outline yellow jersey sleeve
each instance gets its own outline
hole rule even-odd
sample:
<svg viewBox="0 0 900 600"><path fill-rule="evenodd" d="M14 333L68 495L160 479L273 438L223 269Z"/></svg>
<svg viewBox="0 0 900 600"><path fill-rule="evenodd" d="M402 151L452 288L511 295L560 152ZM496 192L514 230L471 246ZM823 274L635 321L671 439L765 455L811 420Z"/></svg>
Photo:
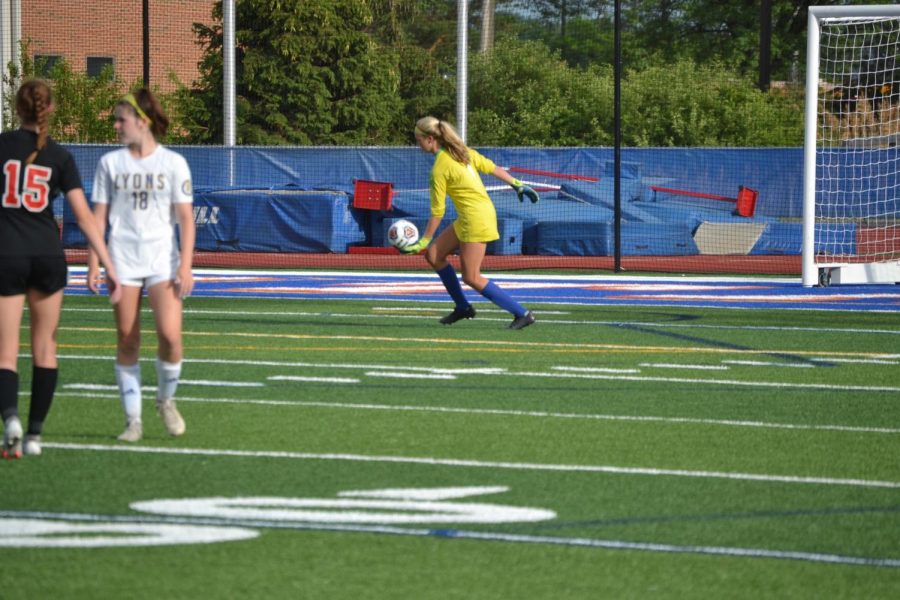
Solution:
<svg viewBox="0 0 900 600"><path fill-rule="evenodd" d="M486 157L482 155L473 149L469 149L470 162L480 173L492 174L496 167L495 163Z"/></svg>
<svg viewBox="0 0 900 600"><path fill-rule="evenodd" d="M438 152L431 172L430 183L431 215L435 217L443 217L446 210L446 198L449 194L459 214L463 214L472 207L490 200L482 180L478 173L492 173L496 167L495 163L469 147L470 165L465 165L454 160L450 154L444 150Z"/></svg>

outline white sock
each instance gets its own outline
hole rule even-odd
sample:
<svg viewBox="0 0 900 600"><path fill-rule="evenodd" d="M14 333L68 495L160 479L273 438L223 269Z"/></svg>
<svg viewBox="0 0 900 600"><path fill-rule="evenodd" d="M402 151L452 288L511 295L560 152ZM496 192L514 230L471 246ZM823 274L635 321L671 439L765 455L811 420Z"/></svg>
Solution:
<svg viewBox="0 0 900 600"><path fill-rule="evenodd" d="M177 388L182 368L182 361L175 363L170 363L157 358L156 363L157 380L158 384L157 391L157 402L174 398Z"/></svg>
<svg viewBox="0 0 900 600"><path fill-rule="evenodd" d="M140 364L130 365L123 365L116 363L115 368L115 374L116 380L120 393L120 398L127 422L141 419L142 398L141 391L141 373Z"/></svg>

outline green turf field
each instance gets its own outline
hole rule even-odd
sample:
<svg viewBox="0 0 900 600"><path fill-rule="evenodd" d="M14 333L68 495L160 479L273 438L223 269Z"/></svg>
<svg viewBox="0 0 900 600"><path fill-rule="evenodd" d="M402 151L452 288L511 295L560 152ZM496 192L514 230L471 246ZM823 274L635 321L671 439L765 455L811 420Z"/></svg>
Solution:
<svg viewBox="0 0 900 600"><path fill-rule="evenodd" d="M534 305L539 323L521 332L506 331L507 315L479 304L479 318L446 328L436 322L449 306L424 303L190 298L185 317L186 358L178 400L188 428L184 438L169 439L153 409L155 340L150 313L144 313L144 441L132 446L115 441L123 423L112 371L115 339L111 312L104 298L67 297L60 334L60 384L44 437L44 455L1 462L0 599L191 598L462 598L895 598L900 587L900 319L892 313ZM23 392L29 388L30 362L20 364Z"/></svg>

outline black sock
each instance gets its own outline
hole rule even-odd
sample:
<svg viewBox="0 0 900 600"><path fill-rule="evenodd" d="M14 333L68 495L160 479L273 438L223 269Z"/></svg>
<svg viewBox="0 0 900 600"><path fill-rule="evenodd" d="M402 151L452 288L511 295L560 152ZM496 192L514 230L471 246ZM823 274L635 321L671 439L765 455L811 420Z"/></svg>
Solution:
<svg viewBox="0 0 900 600"><path fill-rule="evenodd" d="M34 366L33 371L31 400L27 433L31 435L39 435L42 430L43 424L49 412L53 399L57 383L58 373L58 368L47 368Z"/></svg>
<svg viewBox="0 0 900 600"><path fill-rule="evenodd" d="M0 369L0 417L5 422L8 418L18 415L18 376L17 372L7 369Z"/></svg>

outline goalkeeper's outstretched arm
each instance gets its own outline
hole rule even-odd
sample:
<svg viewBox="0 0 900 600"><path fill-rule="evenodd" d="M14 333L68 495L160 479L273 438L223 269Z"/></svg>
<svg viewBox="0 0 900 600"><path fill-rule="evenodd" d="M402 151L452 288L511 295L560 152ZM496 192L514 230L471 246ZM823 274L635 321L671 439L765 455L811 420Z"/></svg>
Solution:
<svg viewBox="0 0 900 600"><path fill-rule="evenodd" d="M511 186L516 192L521 203L526 196L533 203L539 202L539 196L532 188L526 185L512 176L503 167L497 166L491 174Z"/></svg>

